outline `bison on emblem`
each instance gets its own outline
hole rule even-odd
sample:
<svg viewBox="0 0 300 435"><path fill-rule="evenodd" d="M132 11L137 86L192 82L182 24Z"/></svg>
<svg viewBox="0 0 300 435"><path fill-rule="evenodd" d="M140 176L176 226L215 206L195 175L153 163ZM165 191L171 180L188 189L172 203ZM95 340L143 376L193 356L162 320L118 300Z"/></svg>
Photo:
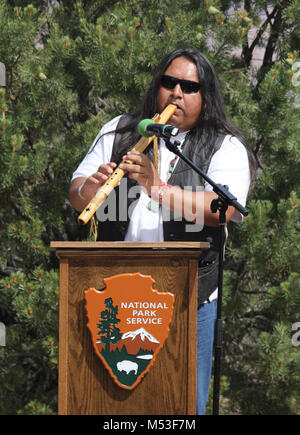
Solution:
<svg viewBox="0 0 300 435"><path fill-rule="evenodd" d="M117 369L120 371L125 371L127 375L128 374L132 371L134 371L136 375L137 374L138 368L138 364L128 360L124 360L122 361L117 363Z"/></svg>

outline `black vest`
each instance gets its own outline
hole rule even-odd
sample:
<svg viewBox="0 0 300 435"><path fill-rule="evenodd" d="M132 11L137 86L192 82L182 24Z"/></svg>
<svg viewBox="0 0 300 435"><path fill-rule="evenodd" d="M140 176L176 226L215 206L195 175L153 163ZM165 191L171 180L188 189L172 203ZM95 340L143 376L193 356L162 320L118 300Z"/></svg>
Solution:
<svg viewBox="0 0 300 435"><path fill-rule="evenodd" d="M203 304L217 287L218 279L218 260L219 238L219 228L204 226L201 231L186 231L186 224L190 230L193 224L184 220L175 220L172 212L163 209L163 215L168 219L163 221L164 241L209 241L211 244L211 248L204 251L199 261L198 305ZM130 206L134 206L133 202L137 200L138 194L133 198L127 198L122 187L115 188L116 214L114 221L107 221L99 222L98 240L105 241L113 241L124 240L129 224L129 219L124 219L124 207L121 202L126 201L125 207L128 210ZM220 147L224 139L224 135L217 135L212 146L206 148L204 139L198 140L196 144L192 134L188 133L185 140L182 152L186 155L205 173L207 172L212 156ZM192 190L196 190L196 186L204 186L204 180L181 159L177 163L177 164L167 184L175 185L184 189L186 185ZM122 139L123 135L116 133L114 142L111 160L119 164L123 156L127 150L122 144ZM120 128L128 122L127 116L122 116L116 128ZM127 191L132 187L138 184L126 177ZM151 159L152 147L148 146L145 151ZM134 137L131 149L137 141L138 137ZM101 207L106 207L104 202ZM120 182L124 182L125 177Z"/></svg>

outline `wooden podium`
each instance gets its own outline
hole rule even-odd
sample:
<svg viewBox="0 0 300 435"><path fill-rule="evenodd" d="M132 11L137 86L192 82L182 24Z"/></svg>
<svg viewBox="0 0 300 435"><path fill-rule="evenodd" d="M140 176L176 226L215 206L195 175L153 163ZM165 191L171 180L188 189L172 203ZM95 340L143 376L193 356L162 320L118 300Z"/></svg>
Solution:
<svg viewBox="0 0 300 435"><path fill-rule="evenodd" d="M58 410L59 414L142 415L187 415L196 413L196 350L197 288L198 277L197 266L201 250L209 248L209 243L199 242L130 243L125 242L51 242L51 248L55 249L60 261L59 350L59 381ZM102 290L105 286L103 279L120 274L137 272L151 276L155 282L155 288L160 292L169 292L175 295L174 309L169 334L154 364L138 385L132 390L121 389L114 381L94 351L90 334L88 328L85 308L84 291L92 287Z"/></svg>

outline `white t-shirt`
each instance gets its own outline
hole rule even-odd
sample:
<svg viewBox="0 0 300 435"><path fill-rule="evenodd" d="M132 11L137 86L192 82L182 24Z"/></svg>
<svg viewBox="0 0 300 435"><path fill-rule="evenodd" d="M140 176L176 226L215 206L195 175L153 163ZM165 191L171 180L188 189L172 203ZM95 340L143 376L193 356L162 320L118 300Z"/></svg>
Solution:
<svg viewBox="0 0 300 435"><path fill-rule="evenodd" d="M213 156L206 175L216 183L228 186L229 190L237 199L239 203L245 206L250 183L250 173L247 152L244 146L237 138L230 135L226 135L220 148ZM163 241L163 228L161 207L157 214L147 208L150 199L146 193L138 187L135 191L139 190L140 196L130 218L130 223L125 238L126 241ZM72 176L72 181L78 177L88 177L97 171L101 164L110 162L111 158L114 139L114 133L110 133L103 136L98 140L100 136L109 131L115 130L119 120L120 115L104 125L91 146L89 151ZM166 147L163 139L159 139L159 169L160 177L163 182L167 182L170 163L174 158L175 154L169 151ZM242 215L236 210L231 220L239 223L242 219ZM183 143L186 133L181 133L173 139ZM205 182L204 191L212 191L212 186ZM98 209L97 214L97 218L101 221L101 213ZM216 291L210 298L216 297Z"/></svg>

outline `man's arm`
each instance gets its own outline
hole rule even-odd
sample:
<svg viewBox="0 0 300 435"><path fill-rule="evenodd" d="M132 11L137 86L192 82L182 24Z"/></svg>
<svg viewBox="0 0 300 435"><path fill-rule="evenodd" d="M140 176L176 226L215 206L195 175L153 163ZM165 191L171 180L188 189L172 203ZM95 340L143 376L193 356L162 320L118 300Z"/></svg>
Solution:
<svg viewBox="0 0 300 435"><path fill-rule="evenodd" d="M212 213L210 206L213 199L218 198L214 192L202 191L194 192L181 189L179 187L168 185L163 191L162 204L170 209L175 213L183 217L188 221L193 222L201 222L209 226L219 226L219 213ZM136 151L129 151L124 158L133 162L136 164L121 163L120 168L129 172L129 178L137 181L146 190L148 195L154 197L158 197L161 189L159 175L151 161L143 154ZM226 216L226 221L230 220L234 212L235 208L230 206L227 211Z"/></svg>
<svg viewBox="0 0 300 435"><path fill-rule="evenodd" d="M97 191L109 177L113 172L117 165L113 162L108 162L110 163L100 165L97 172L86 178L84 177L78 177L74 179L71 183L69 191L69 199L74 208L75 208L79 211L82 211L95 195Z"/></svg>

